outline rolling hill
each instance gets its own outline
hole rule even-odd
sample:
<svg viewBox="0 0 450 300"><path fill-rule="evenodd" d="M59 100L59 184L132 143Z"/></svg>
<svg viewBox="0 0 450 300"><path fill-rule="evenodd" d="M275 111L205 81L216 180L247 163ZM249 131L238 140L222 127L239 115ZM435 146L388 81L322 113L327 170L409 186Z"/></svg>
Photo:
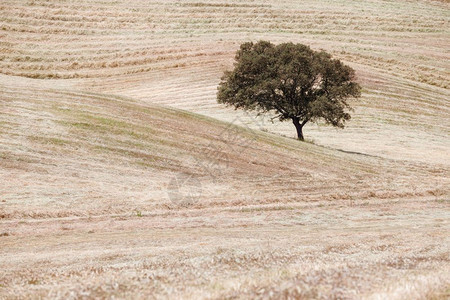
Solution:
<svg viewBox="0 0 450 300"><path fill-rule="evenodd" d="M403 299L448 297L450 283L449 270L449 115L449 7L446 1L266 1L109 1L88 0L66 1L4 1L0 5L0 298L243 298L332 298ZM345 131L312 124L304 130L309 142L294 141L294 126L222 107L215 100L216 87L224 70L232 68L234 54L241 42L261 39L300 42L329 52L355 68L364 92Z"/></svg>

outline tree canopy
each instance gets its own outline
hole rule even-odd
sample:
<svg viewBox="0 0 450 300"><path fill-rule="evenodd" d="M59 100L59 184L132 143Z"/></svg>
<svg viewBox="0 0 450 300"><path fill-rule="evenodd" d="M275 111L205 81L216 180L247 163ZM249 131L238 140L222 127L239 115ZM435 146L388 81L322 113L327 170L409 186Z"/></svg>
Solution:
<svg viewBox="0 0 450 300"><path fill-rule="evenodd" d="M260 41L256 43L249 42L242 44L236 55L234 69L225 73L219 86L217 98L219 103L230 105L237 109L254 110L260 113L270 112L281 121L291 119L297 130L297 135L299 139L303 140L302 128L306 123L321 120L336 127L343 128L345 121L349 120L351 108L347 101L350 97L356 98L360 96L360 86L354 81L355 73L352 68L343 64L340 60L332 58L330 54L323 51L315 51L303 44L284 43L275 45L267 41Z"/></svg>

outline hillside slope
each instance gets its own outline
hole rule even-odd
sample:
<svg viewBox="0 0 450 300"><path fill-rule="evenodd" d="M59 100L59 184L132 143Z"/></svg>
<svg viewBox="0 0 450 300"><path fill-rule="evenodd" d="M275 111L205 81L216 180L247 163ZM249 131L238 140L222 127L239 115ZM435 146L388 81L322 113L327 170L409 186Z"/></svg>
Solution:
<svg viewBox="0 0 450 300"><path fill-rule="evenodd" d="M450 232L449 219L450 179L449 4L445 1L411 0L318 1L220 0L188 1L5 0L0 3L0 299L178 298L189 299L293 299L361 298L366 299L449 299L450 273ZM294 129L290 123L271 123L262 118L225 108L216 103L216 87L224 71L232 67L234 54L243 41L300 42L331 53L353 67L364 92L345 131L308 124L304 134L315 142L301 143L293 139Z"/></svg>
<svg viewBox="0 0 450 300"><path fill-rule="evenodd" d="M327 200L343 198L364 200L374 195L389 198L443 194L447 189L447 169L440 167L434 167L333 150L241 127L240 118L229 124L182 111L145 104L126 98L53 88L52 82L12 78L0 76L2 102L1 119L2 150L1 155L4 175L10 179L2 182L2 190L9 193L3 196L7 200L6 209L10 206L36 216L47 208L57 216L67 209L67 214L89 215L107 211L128 212L134 208L147 209L164 208L166 195L162 187L178 174L192 176L205 184L204 203L200 200L197 206L234 205L249 205L265 203L294 202L301 200ZM274 194L270 200L267 193Z"/></svg>
<svg viewBox="0 0 450 300"><path fill-rule="evenodd" d="M0 80L0 133L2 142L0 146L0 226L1 252L0 296L8 298L39 297L158 297L276 297L286 295L319 298L335 295L347 297L352 295L414 297L439 294L448 282L448 221L446 217L449 180L447 169L334 150L233 125L178 110L140 103L131 99L70 90L63 82L55 85L52 81L17 78L1 75ZM186 184L176 185L177 180L187 180Z"/></svg>
<svg viewBox="0 0 450 300"><path fill-rule="evenodd" d="M300 42L331 53L356 69L359 81L364 88L362 99L353 105L356 109L346 131L340 131L309 124L305 130L306 137L321 145L351 151L391 158L449 165L450 106L449 77L449 3L440 1L384 1L380 0L360 1L270 1L266 0L248 1L132 1L101 2L94 0L81 0L69 3L58 1L26 1L6 0L0 6L2 18L0 65L0 73L38 78L64 78L77 85L77 89L127 96L149 103L162 104L206 115L226 121L232 121L237 113L217 105L215 100L216 88L223 71L232 67L234 53L242 42L266 39L276 42ZM254 118L241 116L251 128L263 127L269 131L293 137L296 133L290 123L255 122Z"/></svg>

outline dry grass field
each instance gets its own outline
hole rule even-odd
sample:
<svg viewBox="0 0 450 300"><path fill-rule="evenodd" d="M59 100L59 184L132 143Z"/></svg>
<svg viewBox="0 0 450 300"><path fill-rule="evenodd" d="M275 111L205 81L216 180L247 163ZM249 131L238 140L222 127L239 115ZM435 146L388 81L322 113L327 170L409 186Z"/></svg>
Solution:
<svg viewBox="0 0 450 300"><path fill-rule="evenodd" d="M450 5L447 1L403 0L331 1L271 1L265 0L225 1L102 1L98 0L44 1L3 0L0 4L0 299L101 299L106 298L153 299L448 299L450 295L450 70ZM216 104L216 88L224 71L232 67L234 54L242 42L262 39L278 42L300 42L329 52L354 68L364 91L345 130L336 130L320 124L305 126L306 142L297 142L292 123L277 123Z"/></svg>

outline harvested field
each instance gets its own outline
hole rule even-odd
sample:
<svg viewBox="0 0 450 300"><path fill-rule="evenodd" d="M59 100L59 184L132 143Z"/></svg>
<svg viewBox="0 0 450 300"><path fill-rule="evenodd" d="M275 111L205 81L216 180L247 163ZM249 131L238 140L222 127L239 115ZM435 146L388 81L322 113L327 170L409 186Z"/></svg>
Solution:
<svg viewBox="0 0 450 300"><path fill-rule="evenodd" d="M96 298L277 299L282 298L447 299L450 295L449 227L450 179L449 4L444 1L264 1L110 1L87 0L67 1L4 1L0 7L0 298L12 299L35 298L87 299ZM292 124L275 122L218 105L214 96L223 71L232 68L234 53L242 42L261 40L300 42L331 53L353 67L364 90L346 130L337 130L318 124L305 127L306 143L297 142Z"/></svg>

